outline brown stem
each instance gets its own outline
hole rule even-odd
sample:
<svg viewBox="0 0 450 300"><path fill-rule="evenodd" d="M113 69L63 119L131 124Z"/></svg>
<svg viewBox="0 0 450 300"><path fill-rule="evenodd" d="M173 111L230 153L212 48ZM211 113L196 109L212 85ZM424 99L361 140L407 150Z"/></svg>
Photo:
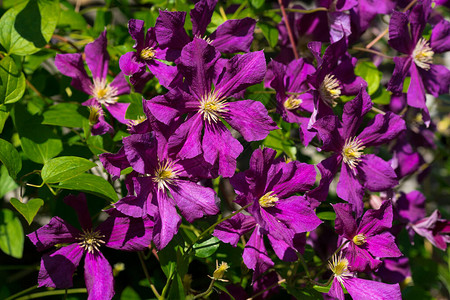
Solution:
<svg viewBox="0 0 450 300"><path fill-rule="evenodd" d="M365 52L371 53L388 59L392 59L394 58L378 51L364 48L360 47L352 47L351 49L353 50Z"/></svg>
<svg viewBox="0 0 450 300"><path fill-rule="evenodd" d="M81 52L81 49L76 46L73 42L66 38L62 36L54 34L52 37L61 41L68 44L73 47L73 48L77 50L77 52Z"/></svg>
<svg viewBox="0 0 450 300"><path fill-rule="evenodd" d="M299 59L298 53L297 52L297 48L294 39L289 23L287 15L283 3L282 5L282 0L278 0L283 18L285 22L289 38L292 48L295 59Z"/></svg>

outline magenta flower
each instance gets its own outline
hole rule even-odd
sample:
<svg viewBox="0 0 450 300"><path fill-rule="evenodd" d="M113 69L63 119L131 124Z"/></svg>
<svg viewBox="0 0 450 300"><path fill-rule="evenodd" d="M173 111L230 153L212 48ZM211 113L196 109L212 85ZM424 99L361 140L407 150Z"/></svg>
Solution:
<svg viewBox="0 0 450 300"><path fill-rule="evenodd" d="M315 214L304 197L294 195L298 193L303 193L314 185L316 173L313 166L294 161L287 163L282 160L275 160L276 151L268 148L255 150L250 161L250 169L235 175L230 180L237 193L236 202L242 206L252 204L247 210L251 216L240 213L232 218L221 223L215 228L214 235L223 241L236 246L241 235L254 229L252 234L244 249L243 259L247 267L254 270L254 279L274 264L269 257L264 245L263 236L267 236L275 252L280 259L287 261L297 261L296 251L303 251L305 240L303 233L315 229L321 222Z"/></svg>
<svg viewBox="0 0 450 300"><path fill-rule="evenodd" d="M329 263L329 267L333 273L333 279L331 287L327 295L339 300L344 300L345 298L342 286L343 285L354 300L378 299L381 300L401 300L401 293L399 284L387 284L380 282L356 278L354 274L348 270L351 265L347 259L340 256L335 255Z"/></svg>
<svg viewBox="0 0 450 300"><path fill-rule="evenodd" d="M397 137L399 133L405 130L405 121L395 114L389 113L376 115L363 130L360 134L356 133L362 123L363 117L373 106L369 96L365 90L361 89L360 93L351 101L345 104L341 122L335 115L325 117L317 121L313 127L318 131L318 135L323 142L322 151L332 151L333 155L323 161L318 165L322 178L318 188L306 195L313 200L324 201L328 193L329 185L341 164L341 172L336 192L339 197L352 204L357 216L361 216L363 211L363 198L365 189L374 192L384 191L393 187L398 184L396 175L389 163L373 154L364 154L363 150L367 147L381 145L386 143Z"/></svg>
<svg viewBox="0 0 450 300"><path fill-rule="evenodd" d="M343 251L349 262L350 270L360 272L377 269L380 265L381 261L373 257L396 257L403 256L395 243L395 238L388 230L392 227L393 213L390 201L384 201L378 210L368 209L358 224L352 214L352 207L348 204L340 203L333 205L336 215L335 225L336 233L349 241Z"/></svg>
<svg viewBox="0 0 450 300"><path fill-rule="evenodd" d="M389 44L398 51L407 55L394 58L395 66L394 72L388 86L389 90L395 92L401 92L403 88L403 83L406 77L409 73L411 79L407 94L407 102L410 106L423 109L424 121L429 125L430 118L428 110L426 105L425 90L436 97L449 92L450 76L450 71L444 66L433 64L433 57L435 53L441 53L450 50L450 44L448 41L448 33L450 29L450 23L445 20L441 20L432 30L429 42L421 36L428 20L431 9L431 1L426 1L420 2L414 6L410 14L393 11L389 26Z"/></svg>
<svg viewBox="0 0 450 300"><path fill-rule="evenodd" d="M445 251L449 242L450 244L450 220L442 219L439 211L435 210L429 217L419 220L412 225L413 230L418 234L426 238L435 246L440 249Z"/></svg>
<svg viewBox="0 0 450 300"><path fill-rule="evenodd" d="M92 222L88 211L86 199L83 193L76 196L69 195L63 201L72 207L77 213L82 232L59 217L51 218L50 223L27 235L40 252L60 244L69 244L42 256L41 264L38 279L38 287L72 288L72 277L84 254L85 256L85 280L88 293L88 299L111 299L114 294L114 284L112 268L99 249L103 246L115 249L130 251L142 250L148 247L151 242L153 223L149 218L135 219L127 217L116 211L109 210L110 217L93 230Z"/></svg>
<svg viewBox="0 0 450 300"><path fill-rule="evenodd" d="M93 81L92 82L85 70L81 53L67 54L57 54L55 60L55 65L61 73L72 78L71 86L93 97L82 104L96 109L98 114L102 115L103 111L98 107L105 107L115 119L124 124L128 123L124 116L130 103L117 103L118 96L129 93L130 88L123 74L119 73L112 82L108 83L107 78L109 59L109 55L106 48L107 47L106 30L95 41L86 45L85 50L86 63L92 74ZM110 128L100 128L97 132L106 133ZM97 116L97 120L100 120Z"/></svg>
<svg viewBox="0 0 450 300"><path fill-rule="evenodd" d="M194 38L194 40L184 47L180 59L179 69L184 78L183 85L177 89L171 90L164 96L159 96L149 100L148 106L152 114L162 123L169 124L174 118L186 115L184 123L179 126L169 140L169 148L178 148L178 157L185 159L202 155L205 161L212 165L218 164L219 174L226 177L230 177L234 174L236 166L236 159L243 150L242 145L232 135L222 121L223 120L240 133L246 141L262 140L268 135L270 131L278 128L268 114L266 109L262 103L252 100L228 101L232 97L237 97L248 87L262 81L266 71L266 65L264 55L262 51L233 56L230 60L220 59L220 53L212 46L202 39Z"/></svg>

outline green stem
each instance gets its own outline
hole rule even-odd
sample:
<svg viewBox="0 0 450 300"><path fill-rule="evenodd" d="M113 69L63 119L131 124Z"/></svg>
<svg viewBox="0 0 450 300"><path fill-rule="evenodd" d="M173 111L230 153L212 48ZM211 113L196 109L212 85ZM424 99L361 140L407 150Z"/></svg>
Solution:
<svg viewBox="0 0 450 300"><path fill-rule="evenodd" d="M307 277L310 278L310 273L308 267L307 268L306 262L303 256L299 251L297 254L300 260L300 262L305 271Z"/></svg>
<svg viewBox="0 0 450 300"><path fill-rule="evenodd" d="M300 13L305 14L309 14L321 11L328 11L328 9L324 7L320 7L313 9L309 10L295 9L285 8L285 11L288 12ZM280 9L272 9L267 11L273 11L278 12L282 10Z"/></svg>
<svg viewBox="0 0 450 300"><path fill-rule="evenodd" d="M193 248L194 244L196 244L201 238L207 234L212 230L219 224L224 221L229 219L241 212L252 205L254 203L250 203L242 207L236 211L229 215L219 220L204 231L199 235L196 239L188 248L185 253L185 254L189 254L189 253Z"/></svg>
<svg viewBox="0 0 450 300"><path fill-rule="evenodd" d="M238 15L244 8L248 3L248 1L246 1L242 2L242 3L234 13L231 18L232 19L236 19Z"/></svg>
<svg viewBox="0 0 450 300"><path fill-rule="evenodd" d="M208 288L205 292L199 294L193 297L192 299L197 299L207 295L210 293L213 287L216 280L213 278Z"/></svg>
<svg viewBox="0 0 450 300"><path fill-rule="evenodd" d="M380 52L375 50L359 47L355 47L357 46L351 48L351 50L353 50L365 52L373 54L389 59L393 59L393 57Z"/></svg>
<svg viewBox="0 0 450 300"><path fill-rule="evenodd" d="M162 300L166 299L165 298L165 294L166 295L171 284L172 279L173 281L173 275L174 277L175 273L174 271L169 278L167 280L166 284L163 289L163 290L159 299Z"/></svg>
<svg viewBox="0 0 450 300"><path fill-rule="evenodd" d="M250 300L254 299L262 294L267 291L277 286L282 284L282 283L286 282L286 279L283 279L277 282L278 283L273 284L265 289L253 295L252 296L246 300Z"/></svg>
<svg viewBox="0 0 450 300"><path fill-rule="evenodd" d="M36 299L48 296L59 295L70 294L87 293L87 289L85 288L77 288L77 289L57 290L48 291L31 294L15 299L17 300Z"/></svg>
<svg viewBox="0 0 450 300"><path fill-rule="evenodd" d="M150 276L147 269L142 252L138 252L138 256L143 270L149 284L153 292L157 299L160 299L161 297L153 284Z"/></svg>
<svg viewBox="0 0 450 300"><path fill-rule="evenodd" d="M5 300L9 300L14 299L33 290L38 288L38 286L36 285L34 286L33 286L29 288L15 294L5 299Z"/></svg>

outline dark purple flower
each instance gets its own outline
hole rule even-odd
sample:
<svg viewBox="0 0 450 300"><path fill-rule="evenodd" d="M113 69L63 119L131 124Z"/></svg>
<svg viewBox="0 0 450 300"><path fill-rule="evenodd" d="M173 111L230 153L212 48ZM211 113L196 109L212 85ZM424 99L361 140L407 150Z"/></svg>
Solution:
<svg viewBox="0 0 450 300"><path fill-rule="evenodd" d="M335 299L344 300L345 298L342 286L343 285L353 299L356 300L377 299L382 300L401 300L401 293L399 284L387 284L380 282L362 279L355 277L355 274L349 271L349 261L345 258L335 255L329 263L329 267L333 273L333 279L331 288L327 294Z"/></svg>
<svg viewBox="0 0 450 300"><path fill-rule="evenodd" d="M133 52L128 52L120 57L119 64L122 71L125 75L131 76L130 81L135 85L141 86L143 84L142 80L144 77L146 81L150 80L152 76L145 75L147 66L151 73L158 78L158 79L162 86L168 87L177 74L177 68L174 66L170 66L158 60L159 59L164 59L166 55L166 50L161 49L156 41L155 28L149 28L146 34L144 28L144 21L141 20L131 19L128 24L129 33L135 41L135 45L132 47L137 51Z"/></svg>
<svg viewBox="0 0 450 300"><path fill-rule="evenodd" d="M210 21L218 0L199 0L190 13L193 28L192 32L195 38L203 39L213 46L222 53L249 52L251 44L253 40L253 34L256 22L253 18L246 18L235 20L227 20L208 36L205 36L207 27ZM179 12L161 11L157 19L155 27L157 39L161 48L167 50L165 60L174 61L178 59L182 50L192 39L188 35L184 29L184 25L186 12Z"/></svg>
<svg viewBox="0 0 450 300"><path fill-rule="evenodd" d="M380 192L391 188L398 184L396 175L389 163L373 154L364 154L363 151L366 147L382 145L397 137L399 133L405 129L405 123L403 119L396 115L389 112L385 114L378 114L357 136L357 131L363 121L363 117L372 107L371 99L365 90L361 89L357 97L344 105L344 109L341 122L335 115L325 117L317 121L313 127L318 131L318 135L323 142L322 151L332 151L334 154L320 163L318 167L322 175L319 187L307 195L311 200L324 201L328 193L329 186L341 164L341 172L336 192L338 196L353 205L353 209L357 212L357 216L361 216L363 211L363 201L364 189L374 192Z"/></svg>
<svg viewBox="0 0 450 300"><path fill-rule="evenodd" d="M307 191L315 182L315 171L313 166L294 161L287 163L281 160L275 160L276 151L268 148L255 150L250 161L250 170L237 174L229 180L237 192L236 202L242 206L250 205L247 210L251 216L240 213L232 218L221 223L215 228L214 235L223 241L236 246L240 236L250 230L254 230L244 249L243 259L247 267L254 270L254 279L274 264L269 257L264 245L263 236L267 236L275 252L280 259L287 261L297 261L296 251L303 251L305 241L303 233L315 229L321 222L315 214L304 197L294 195Z"/></svg>
<svg viewBox="0 0 450 300"><path fill-rule="evenodd" d="M394 72L388 85L389 90L395 92L401 92L403 88L403 83L408 73L411 78L407 93L407 102L410 106L422 109L424 116L424 122L429 123L429 113L426 105L425 90L436 97L449 92L450 76L450 71L444 66L432 64L434 53L441 53L450 50L450 44L447 37L450 30L450 22L443 20L435 25L429 41L428 41L421 36L429 17L431 10L431 1L426 1L420 2L414 6L410 14L393 11L389 26L389 43L395 50L408 55L394 58L395 66Z"/></svg>
<svg viewBox="0 0 450 300"><path fill-rule="evenodd" d="M388 258L384 259L378 270L375 273L376 277L380 278L384 281L390 283L399 283L405 280L411 280L411 271L408 257L400 257L398 258Z"/></svg>
<svg viewBox="0 0 450 300"><path fill-rule="evenodd" d="M43 251L59 244L69 244L42 256L41 264L38 279L38 286L62 288L72 288L72 276L85 253L85 280L88 293L88 299L111 299L114 294L113 272L110 264L99 250L102 246L129 251L136 251L145 249L151 244L153 221L148 218L135 219L127 217L116 211L112 210L107 211L111 216L93 230L92 222L87 207L87 202L83 193L78 196L69 195L63 201L72 207L77 213L82 232L59 217L52 218L48 224L28 235L32 243L37 247L38 251Z"/></svg>
<svg viewBox="0 0 450 300"><path fill-rule="evenodd" d="M277 104L276 108L278 113L282 116L283 120L290 123L298 123L300 126L300 138L306 147L316 134L307 130L309 120L309 116L302 115L306 113L309 115L313 112L314 107L312 94L308 92L309 90L306 79L308 75L314 73L315 69L311 64L309 64L302 59L292 61L288 66L286 66L276 61L271 61L268 66L268 70L266 78L266 85L269 85L276 90L276 94ZM289 93L300 93L298 94L287 94Z"/></svg>
<svg viewBox="0 0 450 300"><path fill-rule="evenodd" d="M61 73L72 78L71 86L93 97L83 103L83 105L96 108L103 106L108 110L115 119L124 124L128 123L124 116L130 103L117 103L118 96L129 93L130 88L123 74L119 73L112 82L108 83L107 78L109 59L109 55L106 48L107 47L106 30L95 41L86 45L85 50L86 63L92 74L93 81L92 82L85 70L81 53L67 54L57 54L55 60L55 65ZM102 129L98 131L103 133L109 131L103 127ZM94 129L93 133L98 130Z"/></svg>
<svg viewBox="0 0 450 300"><path fill-rule="evenodd" d="M360 272L377 269L382 262L374 257L396 257L403 256L395 243L395 237L387 231L392 227L393 214L391 202L386 200L378 210L367 210L358 224L352 214L352 207L348 204L340 203L333 205L336 215L335 225L336 233L349 241L343 251L350 264L350 271L360 271Z"/></svg>
<svg viewBox="0 0 450 300"><path fill-rule="evenodd" d="M218 164L219 174L226 177L230 177L234 174L236 166L236 159L243 150L242 145L232 135L222 121L223 120L240 133L246 141L262 140L268 135L270 131L278 128L269 116L263 104L254 100L228 101L232 97L237 97L248 87L262 81L266 71L266 65L264 55L262 51L238 55L229 60L219 59L220 53L205 41L197 38L184 47L181 54L179 68L185 79L181 87L170 91L164 96L159 96L149 100L148 106L152 114L162 123L168 124L175 118L186 114L186 118L183 124L177 128L169 140L169 148L178 148L178 157L185 159L202 155L207 163L213 165Z"/></svg>
<svg viewBox="0 0 450 300"><path fill-rule="evenodd" d="M415 222L412 226L413 230L418 234L428 239L433 245L442 250L446 250L447 246L447 243L450 243L450 220L442 219L439 211L436 210L428 217Z"/></svg>

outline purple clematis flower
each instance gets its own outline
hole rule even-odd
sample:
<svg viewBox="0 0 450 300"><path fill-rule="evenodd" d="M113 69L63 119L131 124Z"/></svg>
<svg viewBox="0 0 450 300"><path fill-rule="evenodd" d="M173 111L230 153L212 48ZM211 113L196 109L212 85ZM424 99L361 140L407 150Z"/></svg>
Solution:
<svg viewBox="0 0 450 300"><path fill-rule="evenodd" d="M411 272L409 260L407 257L401 257L397 258L387 258L383 260L383 262L379 268L375 273L376 277L380 278L384 281L390 283L399 283L405 280L411 280Z"/></svg>
<svg viewBox="0 0 450 300"><path fill-rule="evenodd" d="M442 219L439 211L436 210L428 217L420 220L412 224L412 229L418 234L426 238L435 246L440 249L445 251L449 242L450 244L450 220Z"/></svg>
<svg viewBox="0 0 450 300"><path fill-rule="evenodd" d="M336 215L335 226L337 235L338 234L350 242L343 249L346 258L348 259L351 271L358 271L362 272L376 269L380 266L382 262L374 257L400 257L402 254L395 243L395 237L387 231L392 227L393 213L391 201L384 201L380 208L376 210L371 209L366 212L358 224L352 214L352 207L348 204L340 203L333 205Z"/></svg>
<svg viewBox="0 0 450 300"><path fill-rule="evenodd" d="M138 219L130 218L114 210L109 210L110 217L94 229L87 207L87 202L83 193L77 196L69 195L63 201L73 208L77 213L82 228L82 232L59 217L51 218L50 223L27 235L40 252L60 244L69 244L42 256L41 264L38 279L38 286L61 288L67 288L72 287L72 277L84 254L85 256L85 280L89 299L111 299L114 294L113 272L109 263L100 251L100 247L105 246L110 248L131 251L138 251L147 248L151 242L153 222L149 217Z"/></svg>
<svg viewBox="0 0 450 300"><path fill-rule="evenodd" d="M133 217L152 216L155 221L155 227L153 231L153 241L159 250L164 248L178 231L181 219L176 209L178 207L182 215L190 222L207 215L214 215L218 213L218 199L214 191L210 188L199 185L194 179L200 177L208 177L209 171L206 163L199 157L188 159L178 159L168 150L167 145L162 138L158 138L156 133L146 133L142 134L134 134L123 139L124 147L116 154L104 154L99 157L109 172L116 176L124 169L131 166L135 172L129 175L127 179L129 183L129 195L115 203L116 210Z"/></svg>
<svg viewBox="0 0 450 300"><path fill-rule="evenodd" d="M264 55L262 51L238 55L229 60L219 58L221 53L202 39L196 38L183 48L178 66L185 79L182 86L177 89L172 90L164 96L159 96L149 100L148 106L152 114L162 123L168 124L175 118L187 114L185 121L175 131L169 140L169 148L178 148L178 157L185 159L203 155L205 161L213 166L218 162L219 174L227 178L234 174L236 166L236 159L243 150L242 146L232 135L222 121L223 120L240 133L246 141L262 140L268 135L270 131L278 128L268 114L263 104L254 100L228 101L232 97L236 97L248 87L262 81L266 71L266 65Z"/></svg>
<svg viewBox="0 0 450 300"><path fill-rule="evenodd" d="M121 69L124 74L130 76L130 82L135 86L142 86L144 80L150 80L152 76L148 76L146 73L146 68L148 67L151 73L158 78L158 79L162 86L168 87L177 74L177 68L174 66L170 66L158 60L159 59L164 59L167 51L160 48L156 40L155 28L149 28L145 35L144 26L144 21L141 20L131 19L128 24L129 33L135 41L135 45L132 47L137 51L133 52L128 52L120 57L119 64Z"/></svg>
<svg viewBox="0 0 450 300"><path fill-rule="evenodd" d="M361 89L360 93L351 101L345 104L341 122L337 116L327 116L317 121L312 127L318 131L318 135L323 142L322 151L331 151L335 154L319 163L318 167L322 175L319 187L307 195L312 201L324 201L328 193L329 185L338 171L339 165L341 165L341 172L336 192L339 197L352 204L357 216L361 216L363 211L363 203L364 189L374 192L384 191L393 187L398 184L396 175L389 163L373 154L364 154L363 150L367 147L381 145L386 143L397 137L399 133L406 129L404 119L390 112L376 115L358 136L357 131L363 121L363 117L372 107L371 99L365 90Z"/></svg>
<svg viewBox="0 0 450 300"><path fill-rule="evenodd" d="M316 174L313 166L295 161L287 163L281 160L275 160L276 151L268 148L255 150L250 161L250 170L237 174L229 180L237 192L236 202L242 206L250 205L247 210L251 216L240 213L221 223L215 228L214 235L223 241L236 246L240 236L254 229L252 234L244 249L243 259L247 267L255 271L253 276L254 280L273 265L264 245L263 236L267 236L275 252L280 259L287 261L297 261L296 251L303 251L306 240L303 233L315 229L321 222L315 214L304 197L293 195L307 191L314 183Z"/></svg>
<svg viewBox="0 0 450 300"><path fill-rule="evenodd" d="M340 256L335 255L329 263L329 267L333 273L333 279L331 287L327 295L339 300L344 300L345 298L342 286L343 285L354 300L378 299L381 300L401 300L401 293L399 284L387 284L380 282L357 278L348 268L352 266L347 259Z"/></svg>
<svg viewBox="0 0 450 300"><path fill-rule="evenodd" d="M107 82L107 78L109 59L109 55L106 48L107 47L106 30L95 41L86 45L85 50L86 63L92 74L93 82L88 76L84 68L82 56L80 53L68 54L57 54L55 60L55 65L61 73L72 78L71 86L93 97L82 104L97 110L99 114L102 114L98 108L104 106L111 114L115 119L124 124L128 123L124 116L130 103L117 103L118 96L129 93L130 88L123 74L119 73L110 84ZM101 123L102 129L98 131L103 133L111 130L103 127L106 126Z"/></svg>
<svg viewBox="0 0 450 300"><path fill-rule="evenodd" d="M266 78L266 85L269 85L277 91L276 97L277 103L276 110L282 117L284 121L291 123L296 123L300 124L300 138L306 147L316 134L316 132L311 132L307 130L309 118L302 114L312 114L314 108L313 99L313 95L308 92L309 88L306 81L306 77L315 71L314 67L301 58L292 62L287 66L275 61L271 61L268 66L268 70ZM298 94L287 94L289 93L300 93Z"/></svg>
<svg viewBox="0 0 450 300"><path fill-rule="evenodd" d="M428 110L426 105L425 90L436 97L449 92L450 78L450 71L444 66L432 64L434 53L441 53L450 50L450 44L448 38L448 34L450 30L450 22L443 20L436 24L432 30L429 42L421 36L431 12L431 1L421 1L413 7L410 14L393 11L389 26L389 44L398 51L408 55L394 58L395 66L394 72L388 86L389 90L395 92L401 92L403 88L403 83L408 73L411 79L407 94L407 105L422 109L425 123L429 124L430 118Z"/></svg>
<svg viewBox="0 0 450 300"><path fill-rule="evenodd" d="M191 10L190 15L192 23L192 32L195 38L203 39L213 46L222 53L249 52L251 44L253 40L253 34L256 23L254 19L246 17L246 18L234 20L227 20L208 36L205 35L208 24L211 22L211 18L218 0L201 0L196 3L194 8ZM186 12L177 12L161 11L157 19L155 27L157 39L161 47L167 51L165 59L169 61L175 61L180 57L181 51L192 39L188 35L184 29L184 25Z"/></svg>

